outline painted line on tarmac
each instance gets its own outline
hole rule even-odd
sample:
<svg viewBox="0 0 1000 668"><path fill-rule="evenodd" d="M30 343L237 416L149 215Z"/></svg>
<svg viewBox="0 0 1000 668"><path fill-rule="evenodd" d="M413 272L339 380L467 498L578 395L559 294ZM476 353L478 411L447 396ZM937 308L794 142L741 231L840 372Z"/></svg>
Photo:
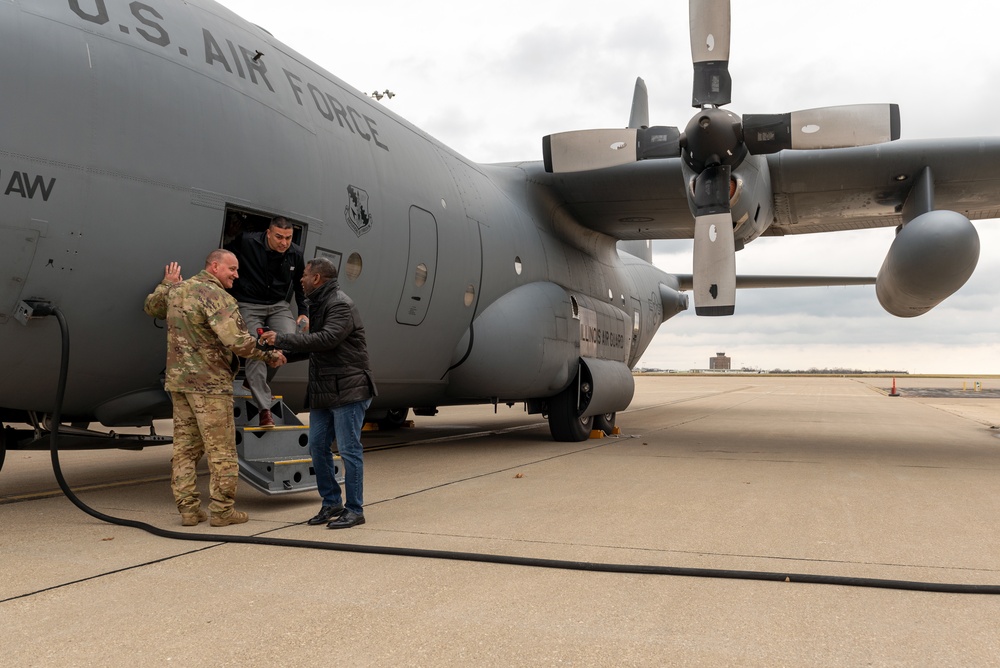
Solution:
<svg viewBox="0 0 1000 668"><path fill-rule="evenodd" d="M477 438L546 427L548 423L541 423L462 434L457 434L414 441L391 443L364 448L364 452L372 452L412 446ZM171 478L170 474L130 480L77 486L72 486L75 492L97 491L160 482L169 482ZM0 496L0 505L59 497L64 495L59 488L18 495ZM206 476L206 472L199 472L198 476Z"/></svg>
<svg viewBox="0 0 1000 668"><path fill-rule="evenodd" d="M156 482L170 482L171 475L164 475L123 481L91 484L71 487L76 492L85 492L141 485ZM64 495L61 489L56 489L18 495L4 496L0 497L0 505L12 504L20 502L59 497ZM204 472L198 475L206 475Z"/></svg>

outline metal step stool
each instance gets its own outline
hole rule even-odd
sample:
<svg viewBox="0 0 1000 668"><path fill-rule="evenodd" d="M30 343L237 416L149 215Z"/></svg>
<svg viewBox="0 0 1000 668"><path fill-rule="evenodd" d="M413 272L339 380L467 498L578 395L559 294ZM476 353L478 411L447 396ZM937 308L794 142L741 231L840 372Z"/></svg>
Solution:
<svg viewBox="0 0 1000 668"><path fill-rule="evenodd" d="M236 446L241 478L260 491L270 495L316 490L317 486L309 449L309 430L283 401L281 397L276 397L277 402L271 409L275 424L275 428L263 429L257 426L259 409L254 403L249 392L242 384L242 379L234 382L234 419L236 427ZM344 480L342 459L338 456L334 456L335 478L342 485Z"/></svg>

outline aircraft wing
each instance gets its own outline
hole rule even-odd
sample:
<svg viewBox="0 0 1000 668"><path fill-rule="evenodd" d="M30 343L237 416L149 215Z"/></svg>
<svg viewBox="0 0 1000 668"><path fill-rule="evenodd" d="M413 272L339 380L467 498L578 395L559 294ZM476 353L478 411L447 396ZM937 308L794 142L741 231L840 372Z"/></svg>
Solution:
<svg viewBox="0 0 1000 668"><path fill-rule="evenodd" d="M762 275L736 275L736 289L765 288L816 287L833 287L846 286L873 285L877 282L875 277L845 277L823 276L784 276ZM681 291L689 291L693 289L693 274L675 274Z"/></svg>
<svg viewBox="0 0 1000 668"><path fill-rule="evenodd" d="M972 220L1000 217L1000 138L972 138L964 139L897 141L889 144L830 150L785 150L767 157L775 206L775 221L763 234L777 236L895 226L902 223L900 212L913 183L926 166L931 168L935 185L935 209L956 210ZM585 226L619 239L693 239L694 220L689 207L679 158L647 160L599 170L556 174L546 173L541 163L520 164L530 181L548 188L572 217Z"/></svg>

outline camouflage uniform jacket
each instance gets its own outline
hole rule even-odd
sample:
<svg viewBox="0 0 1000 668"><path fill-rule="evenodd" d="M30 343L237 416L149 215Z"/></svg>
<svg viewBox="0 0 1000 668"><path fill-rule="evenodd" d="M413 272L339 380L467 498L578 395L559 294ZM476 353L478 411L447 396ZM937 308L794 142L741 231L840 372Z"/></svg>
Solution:
<svg viewBox="0 0 1000 668"><path fill-rule="evenodd" d="M175 392L217 394L232 394L232 385L238 365L235 355L268 362L274 354L257 349L256 339L248 333L234 298L227 293L217 278L203 270L192 278L176 284L161 282L145 300L144 309L147 314L166 321L168 343L165 390Z"/></svg>

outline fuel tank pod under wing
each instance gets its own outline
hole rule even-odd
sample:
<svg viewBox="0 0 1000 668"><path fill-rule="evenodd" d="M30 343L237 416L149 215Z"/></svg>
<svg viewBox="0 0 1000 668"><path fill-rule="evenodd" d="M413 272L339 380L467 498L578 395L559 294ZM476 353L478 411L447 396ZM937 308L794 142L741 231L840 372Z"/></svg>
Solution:
<svg viewBox="0 0 1000 668"><path fill-rule="evenodd" d="M962 214L947 210L936 210L927 212L915 218L900 229L887 254L876 280L876 291L879 302L888 313L900 317L913 317L925 313L961 288L972 274L978 262L980 247L978 233L970 221Z"/></svg>

